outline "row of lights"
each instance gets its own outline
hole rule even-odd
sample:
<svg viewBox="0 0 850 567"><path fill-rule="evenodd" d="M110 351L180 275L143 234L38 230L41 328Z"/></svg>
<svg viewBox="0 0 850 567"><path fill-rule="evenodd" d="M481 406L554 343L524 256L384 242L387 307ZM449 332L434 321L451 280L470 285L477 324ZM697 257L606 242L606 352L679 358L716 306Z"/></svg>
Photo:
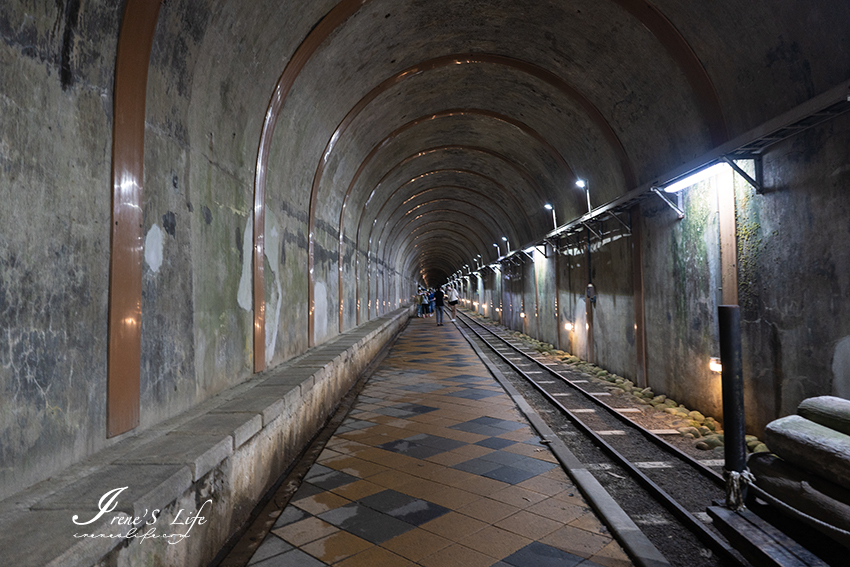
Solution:
<svg viewBox="0 0 850 567"><path fill-rule="evenodd" d="M578 179L576 182L576 186L585 190L588 208L588 213L592 211L590 198L588 181L583 179ZM554 208L549 202L544 205L545 210L551 211L553 220L553 229L557 229L558 225L557 223L556 212ZM506 255L510 253L510 244L507 237L503 236L502 239L506 244ZM501 251L498 243L493 243L493 246L497 248L498 257L501 257Z"/></svg>
<svg viewBox="0 0 850 567"><path fill-rule="evenodd" d="M722 169L730 168L727 163L719 163L702 169L693 174L664 187L664 191L668 193L676 193L687 187L692 186L712 176L722 173ZM585 190L587 201L588 213L592 212L588 181L583 179L577 179L575 183L577 187ZM722 367L720 359L716 357L710 357L709 368L713 373L722 373ZM555 208L547 202L543 208L552 212L553 224L553 229L557 229L557 222ZM510 253L510 242L504 235L501 240L506 243L506 254ZM574 328L572 323L566 322L564 326L566 331L571 332ZM484 265L479 263L480 254L474 258L479 271ZM497 242L492 245L497 248L497 252L501 258L501 251ZM521 311L520 316L525 319L526 314ZM469 266L465 264L465 268L471 273ZM477 302L473 302L475 307L479 306ZM496 312L500 312L500 308L496 308Z"/></svg>

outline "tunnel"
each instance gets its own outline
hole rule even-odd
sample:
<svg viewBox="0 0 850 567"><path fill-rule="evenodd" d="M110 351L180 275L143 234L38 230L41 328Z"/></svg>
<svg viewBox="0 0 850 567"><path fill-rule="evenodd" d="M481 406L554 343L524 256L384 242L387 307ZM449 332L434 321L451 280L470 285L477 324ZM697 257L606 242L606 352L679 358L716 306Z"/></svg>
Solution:
<svg viewBox="0 0 850 567"><path fill-rule="evenodd" d="M61 533L31 564L64 564L74 547L72 514L87 514L108 491L137 482L138 471L161 463L143 456L146 442L169 456L209 443L185 478L168 471L169 498L154 506L173 515L212 497L216 521L186 545L87 542L83 557L174 565L208 565L305 447L372 360L414 321L420 291L449 285L458 291L461 311L578 358L723 422L722 382L709 363L720 356L719 306L739 307L745 427L755 437L810 397L850 398L850 57L850 5L845 0L680 2L669 0L253 0L10 0L0 7L0 410L0 495L5 539L17 543L21 561L40 546L19 539L35 525ZM237 402L262 379L285 389L227 413L216 409ZM51 498L96 469L102 474L82 489L91 506ZM219 433L238 415L249 414L243 440L221 445ZM191 421L196 437L169 433Z"/></svg>

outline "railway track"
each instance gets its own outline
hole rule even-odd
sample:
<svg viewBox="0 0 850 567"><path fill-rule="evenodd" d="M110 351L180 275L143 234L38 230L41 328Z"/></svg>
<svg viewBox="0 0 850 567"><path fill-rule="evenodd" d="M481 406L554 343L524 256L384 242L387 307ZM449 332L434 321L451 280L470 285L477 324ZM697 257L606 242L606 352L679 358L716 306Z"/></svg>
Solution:
<svg viewBox="0 0 850 567"><path fill-rule="evenodd" d="M670 431L654 431L637 424L634 418L643 413L620 396L613 396L608 388L566 364L554 363L531 349L500 328L485 324L458 312L458 325L470 341L475 342L564 442L672 565L694 567L749 565L713 526L704 510L715 501L725 499L725 484L719 470L723 462L697 460L661 438Z"/></svg>

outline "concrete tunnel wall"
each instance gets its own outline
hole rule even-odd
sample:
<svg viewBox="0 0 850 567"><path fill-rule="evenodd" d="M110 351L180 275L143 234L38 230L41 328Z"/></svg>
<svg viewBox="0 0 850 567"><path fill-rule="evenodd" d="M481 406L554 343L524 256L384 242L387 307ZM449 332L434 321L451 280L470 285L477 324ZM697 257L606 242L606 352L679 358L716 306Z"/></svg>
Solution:
<svg viewBox="0 0 850 567"><path fill-rule="evenodd" d="M366 0L338 22L328 14L356 3L331 0L288 1L170 0L161 5L152 42L146 93L142 249L140 426L143 431L253 376L253 205L260 140L279 79L293 78L268 144L264 240L264 364L271 368L409 300L417 281L435 284L479 254L493 258L491 241L506 235L514 247L538 239L552 224L540 204L551 199L562 222L586 210L582 194L571 189L574 175L592 177L594 204L603 203L849 79L850 55L841 43L850 8L845 1L761 4L732 0L697 6L664 0L649 5L686 41L691 54L660 41L659 24L623 0L532 4L517 18L515 1L495 0L473 10L452 0ZM15 0L0 8L0 390L0 498L121 440L105 437L114 75L120 24L128 0L42 2ZM737 184L739 290L744 318L748 410L753 428L792 410L801 398L825 392L850 397L850 335L847 226L848 120L846 115L782 143L765 154L765 195ZM641 217L649 384L711 414L719 403L704 361L716 354L712 196L696 190L686 193L686 219L679 222L663 202L644 202ZM508 325L553 342L558 337L579 355L587 344L582 326L566 340L562 325L585 314L586 256L579 245L559 258L558 268L544 263L505 268L501 279L489 271L474 286L477 300L506 314ZM594 312L594 350L597 363L630 378L635 372L631 237L621 234L609 242L592 241L592 276L600 297ZM285 75L296 55L306 57L301 73Z"/></svg>
<svg viewBox="0 0 850 567"><path fill-rule="evenodd" d="M591 236L591 277L598 295L593 310L593 355L588 357L585 290L587 282L586 236L574 237L556 258L552 245L532 251L533 262L525 255L522 266L504 263L498 272L487 268L482 293L486 307L477 307L478 313L637 382L632 246L642 246L647 351L646 384L693 409L723 419L720 376L708 370L709 358L719 356L717 306L722 305L718 197L722 184L716 177L683 191L684 220L660 199L645 201L630 222L640 224L642 243L608 219L612 234L602 239ZM800 401L811 396L832 395L847 398L850 381L848 358L850 319L850 259L847 188L850 181L850 116L846 115L778 145L764 156L764 194L758 194L740 175L734 174L738 292L741 309L747 431L759 435L769 421L794 412ZM556 311L553 270L560 269ZM501 282L502 314L495 311L500 301L497 284ZM539 302L534 302L535 285L539 291ZM467 294L470 308L474 296Z"/></svg>

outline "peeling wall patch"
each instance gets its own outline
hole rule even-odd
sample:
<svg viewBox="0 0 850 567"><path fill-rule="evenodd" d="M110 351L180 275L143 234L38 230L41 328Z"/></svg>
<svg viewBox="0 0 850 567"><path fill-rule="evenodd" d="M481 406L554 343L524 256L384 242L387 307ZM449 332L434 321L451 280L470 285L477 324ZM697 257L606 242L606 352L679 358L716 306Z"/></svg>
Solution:
<svg viewBox="0 0 850 567"><path fill-rule="evenodd" d="M145 239L144 252L145 261L153 272L157 273L162 264L163 256L163 233L159 226L154 224L149 231Z"/></svg>

